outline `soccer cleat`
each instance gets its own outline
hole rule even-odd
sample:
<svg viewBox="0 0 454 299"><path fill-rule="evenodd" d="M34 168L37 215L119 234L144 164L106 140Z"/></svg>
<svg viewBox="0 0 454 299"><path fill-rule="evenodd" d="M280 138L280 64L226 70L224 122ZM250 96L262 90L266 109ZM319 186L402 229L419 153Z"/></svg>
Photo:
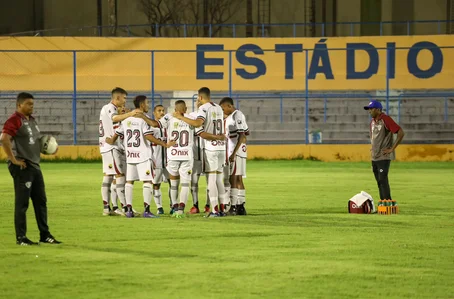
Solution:
<svg viewBox="0 0 454 299"><path fill-rule="evenodd" d="M106 207L103 211L103 216L110 216L111 214L111 213L110 209L106 209Z"/></svg>
<svg viewBox="0 0 454 299"><path fill-rule="evenodd" d="M185 215L183 210L179 210L174 213L175 217L176 218L180 218L178 219L185 218Z"/></svg>
<svg viewBox="0 0 454 299"><path fill-rule="evenodd" d="M133 209L132 210L134 214L134 217L140 217L140 213Z"/></svg>
<svg viewBox="0 0 454 299"><path fill-rule="evenodd" d="M116 209L111 212L113 214L111 215L120 216L125 216L125 213L120 209Z"/></svg>
<svg viewBox="0 0 454 299"><path fill-rule="evenodd" d="M205 205L204 213L205 212L206 213L210 213L210 206L209 205Z"/></svg>
<svg viewBox="0 0 454 299"><path fill-rule="evenodd" d="M200 213L200 211L198 207L193 206L190 210L189 213L190 214L196 214Z"/></svg>
<svg viewBox="0 0 454 299"><path fill-rule="evenodd" d="M215 213L211 212L206 216L204 217L208 218L212 218L221 217L219 213Z"/></svg>
<svg viewBox="0 0 454 299"><path fill-rule="evenodd" d="M228 213L229 216L236 216L237 214L237 209L235 205L232 205Z"/></svg>
<svg viewBox="0 0 454 299"><path fill-rule="evenodd" d="M16 242L17 245L24 246L38 245L39 244L30 240L26 237L21 237L23 238L18 238Z"/></svg>
<svg viewBox="0 0 454 299"><path fill-rule="evenodd" d="M144 218L157 218L159 217L150 212L144 212L142 216Z"/></svg>
<svg viewBox="0 0 454 299"><path fill-rule="evenodd" d="M127 211L125 214L127 218L134 218L135 216L134 212L132 211Z"/></svg>
<svg viewBox="0 0 454 299"><path fill-rule="evenodd" d="M246 208L245 210L244 204L239 204L241 205L237 205L237 215L247 215Z"/></svg>
<svg viewBox="0 0 454 299"><path fill-rule="evenodd" d="M179 204L175 204L175 206L174 204L170 211L170 215L173 215L177 210L178 212Z"/></svg>
<svg viewBox="0 0 454 299"><path fill-rule="evenodd" d="M50 234L47 238L43 239L40 240L39 243L56 244L60 244L63 242L58 241L51 235Z"/></svg>
<svg viewBox="0 0 454 299"><path fill-rule="evenodd" d="M157 214L159 215L163 215L164 213L164 211L162 207L157 209Z"/></svg>

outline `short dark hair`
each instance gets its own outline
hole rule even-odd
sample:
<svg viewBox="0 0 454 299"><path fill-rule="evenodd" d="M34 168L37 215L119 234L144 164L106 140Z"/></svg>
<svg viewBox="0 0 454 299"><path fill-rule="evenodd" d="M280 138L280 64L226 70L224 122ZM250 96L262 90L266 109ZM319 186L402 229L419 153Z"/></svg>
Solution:
<svg viewBox="0 0 454 299"><path fill-rule="evenodd" d="M128 95L128 93L123 88L119 87L115 87L111 92L112 96L114 93L118 93Z"/></svg>
<svg viewBox="0 0 454 299"><path fill-rule="evenodd" d="M221 99L220 104L220 105L225 104L229 104L233 106L234 104L233 99L229 97L225 97Z"/></svg>
<svg viewBox="0 0 454 299"><path fill-rule="evenodd" d="M157 111L155 110L160 107L164 108L164 106L159 104L155 106L153 111Z"/></svg>
<svg viewBox="0 0 454 299"><path fill-rule="evenodd" d="M146 97L145 95L139 95L137 96L136 96L133 102L134 102L135 109L136 108L140 108L140 105L144 102L145 102L147 98Z"/></svg>
<svg viewBox="0 0 454 299"><path fill-rule="evenodd" d="M25 100L30 99L34 99L33 95L29 93L25 92L22 92L17 95L16 105L18 105L22 104Z"/></svg>
<svg viewBox="0 0 454 299"><path fill-rule="evenodd" d="M175 106L181 104L187 105L185 104L187 103L183 100L178 100L175 102Z"/></svg>
<svg viewBox="0 0 454 299"><path fill-rule="evenodd" d="M209 98L210 96L210 89L207 87L203 87L199 89L198 92L199 95L204 95Z"/></svg>

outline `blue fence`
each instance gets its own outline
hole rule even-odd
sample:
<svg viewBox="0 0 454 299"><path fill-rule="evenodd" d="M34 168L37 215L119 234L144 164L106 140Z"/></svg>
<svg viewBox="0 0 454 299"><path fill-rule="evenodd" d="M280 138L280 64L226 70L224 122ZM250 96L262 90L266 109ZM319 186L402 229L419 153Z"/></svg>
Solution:
<svg viewBox="0 0 454 299"><path fill-rule="evenodd" d="M256 24L147 24L104 26L88 26L41 30L13 33L7 35L12 36L108 36L107 31L117 30L116 35L129 37L142 36L167 37L204 37L203 32L207 31L207 37L244 37L243 31L245 32L247 28L252 28L252 30L260 33L252 35L255 37L302 37L313 36L306 33L310 30L317 33L313 35L320 37L333 36L333 34L328 34L328 28L335 26L339 28L347 28L342 36L355 36L355 28L362 26L366 26L375 30L379 36L388 35L385 30L390 26L398 27L403 34L408 35L416 35L420 33L413 29L413 25L421 25L425 26L424 34L451 34L449 27L454 20L420 20L418 21L391 21L369 22L350 22L284 23ZM284 34L270 35L273 29L286 29ZM171 29L172 34L167 34L160 29ZM195 34L193 29L199 29ZM222 35L216 34L222 31Z"/></svg>
<svg viewBox="0 0 454 299"><path fill-rule="evenodd" d="M426 109L437 109L432 115L435 120L427 119L424 123L438 123L446 127L444 137L440 137L439 142L454 142L454 88L448 88L444 91L429 87L425 90L394 90L392 82L397 79L391 76L391 66L387 63L386 72L379 77L379 82L374 90L329 90L321 91L314 87L317 81L310 80L310 53L314 49L305 49L303 55L305 55L304 64L299 67L304 70L300 76L302 84L291 92L283 90L274 92L259 90L242 91L238 88L241 84L232 63L235 51L229 50L219 52L228 52L228 70L223 81L223 89L214 90L214 98L217 102L223 96L231 96L239 109L249 109L247 116L255 122L260 124L273 123L279 128L278 124L300 124L301 143L310 143L310 132L326 126L325 132L334 131L328 126L337 124L332 120L336 114L346 113L340 102L348 107L350 115L361 119L345 122L354 122L366 126L367 134L367 115L361 107L371 99L378 98L383 102L386 112L390 113L399 123L413 117L421 117L428 113ZM88 91L81 86L83 77L78 61L84 53L94 53L105 52L105 56L119 51L22 51L0 50L0 55L5 54L17 65L18 59L11 53L29 54L33 56L34 62L41 58L38 53L63 54L69 65L69 73L67 77L67 89L63 88L45 74L33 70L32 64L26 66L29 73L26 77L22 74L11 76L0 75L0 107L0 124L14 109L14 99L18 91L29 91L36 95L38 109L46 109L38 101L52 99L54 104L60 101L68 104L61 108L70 111L61 114L49 113L60 117L59 121L66 116L72 120L69 122L71 131L70 144L86 144L90 140L96 144L96 136L81 138L84 134L96 127L96 120L99 116L100 105L108 102L110 97L109 90L118 85L130 91L130 97L140 94L145 94L151 99L153 108L158 103L168 107L173 99L185 99L194 111L196 97L194 93L178 96L172 93L176 90L162 89L155 75L160 73L156 62L162 54L196 52L192 51L120 51L128 54L141 53L150 58L150 63L143 64L143 69L150 75L145 78L146 87L138 89L117 82L127 82L128 75L122 75L105 84L100 84L101 88L95 91ZM326 141L336 143L366 143L368 138L354 139L346 139L336 131L339 138ZM36 80L12 83L21 88L8 88L12 77L22 80L28 76L35 76ZM448 73L448 78L441 77L452 83L452 61L446 59L444 71ZM420 104L415 111L408 111L413 108L408 102L424 100L424 108ZM252 108L261 108L270 111L261 112L263 117L258 117ZM104 74L94 75L87 80L96 83ZM120 75L128 65L118 61ZM193 74L194 91L201 87ZM45 89L34 89L30 82L35 86L51 86ZM83 102L97 102L82 107ZM426 64L424 72L429 69ZM439 47L449 49L454 47ZM329 49L333 50L347 50L345 49ZM287 142L296 142L288 139ZM286 142L283 136L282 142Z"/></svg>

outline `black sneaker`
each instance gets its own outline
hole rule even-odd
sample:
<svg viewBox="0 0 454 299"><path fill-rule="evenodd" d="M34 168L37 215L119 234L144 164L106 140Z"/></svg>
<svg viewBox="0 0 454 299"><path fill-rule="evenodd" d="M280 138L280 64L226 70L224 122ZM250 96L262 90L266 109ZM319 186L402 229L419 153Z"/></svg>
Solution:
<svg viewBox="0 0 454 299"><path fill-rule="evenodd" d="M237 210L236 205L232 205L228 213L229 216L236 216L237 214Z"/></svg>
<svg viewBox="0 0 454 299"><path fill-rule="evenodd" d="M38 245L39 244L30 240L26 237L21 237L23 238L18 238L16 242L17 245L24 246Z"/></svg>
<svg viewBox="0 0 454 299"><path fill-rule="evenodd" d="M41 243L56 244L60 244L63 242L58 241L51 235L50 234L47 238L43 239L42 239L38 242Z"/></svg>
<svg viewBox="0 0 454 299"><path fill-rule="evenodd" d="M241 205L237 205L237 215L247 215L246 208L245 210L244 204L239 204Z"/></svg>

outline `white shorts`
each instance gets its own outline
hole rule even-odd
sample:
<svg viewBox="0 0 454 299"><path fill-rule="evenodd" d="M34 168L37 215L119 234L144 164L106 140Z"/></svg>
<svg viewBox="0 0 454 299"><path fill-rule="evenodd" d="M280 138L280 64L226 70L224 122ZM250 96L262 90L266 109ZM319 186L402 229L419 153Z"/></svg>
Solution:
<svg viewBox="0 0 454 299"><path fill-rule="evenodd" d="M236 156L235 158L235 162L230 164L230 175L244 176L245 178L246 174L246 162L247 158Z"/></svg>
<svg viewBox="0 0 454 299"><path fill-rule="evenodd" d="M152 183L156 185L167 181L168 177L168 171L164 168L155 168L154 171L154 176L152 180Z"/></svg>
<svg viewBox="0 0 454 299"><path fill-rule="evenodd" d="M201 160L194 160L192 172L194 173L192 174L199 174L199 175L203 172L202 165L203 164Z"/></svg>
<svg viewBox="0 0 454 299"><path fill-rule="evenodd" d="M118 151L119 150L112 149L111 151L107 152L101 154L102 158L103 169L103 173L107 175L125 174L126 166L126 156Z"/></svg>
<svg viewBox="0 0 454 299"><path fill-rule="evenodd" d="M126 181L151 181L153 180L154 172L153 174L152 164L151 160L146 160L146 161L136 164L127 164L126 179Z"/></svg>
<svg viewBox="0 0 454 299"><path fill-rule="evenodd" d="M223 171L223 167L225 164L226 157L226 153L224 150L220 151L209 151L205 150L204 153L204 165L203 170L205 173L210 172L218 172L222 173Z"/></svg>
<svg viewBox="0 0 454 299"><path fill-rule="evenodd" d="M167 170L171 176L180 176L180 181L190 182L191 180L192 171L193 167L193 162L192 160L182 161L169 160L167 164Z"/></svg>

